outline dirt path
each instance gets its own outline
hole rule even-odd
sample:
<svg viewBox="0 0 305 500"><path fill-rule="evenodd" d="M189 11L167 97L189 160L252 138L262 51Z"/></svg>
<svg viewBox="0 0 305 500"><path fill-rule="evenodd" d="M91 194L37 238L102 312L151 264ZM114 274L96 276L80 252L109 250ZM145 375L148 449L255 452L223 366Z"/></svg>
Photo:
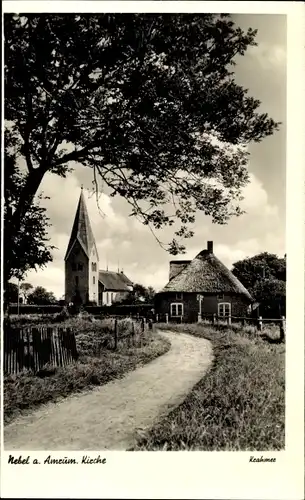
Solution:
<svg viewBox="0 0 305 500"><path fill-rule="evenodd" d="M19 418L4 428L4 442L6 450L124 450L133 446L137 430L151 427L156 419L166 414L174 407L182 402L187 394L202 377L212 361L212 344L207 340L188 335L169 332L159 332L170 340L171 348L167 353L144 366L129 373L122 379L113 381L92 391L69 397L56 404L50 403L30 414Z"/></svg>

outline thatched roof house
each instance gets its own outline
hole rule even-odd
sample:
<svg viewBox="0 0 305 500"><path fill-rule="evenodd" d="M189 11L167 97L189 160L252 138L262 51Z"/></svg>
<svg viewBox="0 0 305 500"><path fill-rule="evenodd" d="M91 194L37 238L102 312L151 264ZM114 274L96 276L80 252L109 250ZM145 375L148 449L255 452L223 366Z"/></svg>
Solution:
<svg viewBox="0 0 305 500"><path fill-rule="evenodd" d="M254 301L248 291L242 284L232 273L213 253L213 242L209 241L206 249L201 251L193 260L171 261L170 266L169 281L163 289L156 295L156 313L163 314L168 314L169 318L183 318L184 321L198 321L198 315L202 316L206 315L215 314L222 316L235 315L235 316L247 314L249 307Z"/></svg>

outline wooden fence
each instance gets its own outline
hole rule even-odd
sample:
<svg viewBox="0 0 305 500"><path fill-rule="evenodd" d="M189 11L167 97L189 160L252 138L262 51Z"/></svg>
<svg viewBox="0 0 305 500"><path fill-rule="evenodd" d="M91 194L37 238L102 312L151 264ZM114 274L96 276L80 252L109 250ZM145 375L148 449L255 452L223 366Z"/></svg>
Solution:
<svg viewBox="0 0 305 500"><path fill-rule="evenodd" d="M118 320L116 317L114 320L114 349L116 350L118 347L118 342L124 340L128 339L129 343L131 344L131 343L135 344L136 330L136 326L135 328L136 322L140 324L141 331L142 333L146 330L144 329L150 329L150 331L153 327L153 324L151 320L147 321L145 317L141 317L137 316L134 319L131 315L130 318L132 320L131 325L131 331L127 333L124 333L124 335L119 335Z"/></svg>
<svg viewBox="0 0 305 500"><path fill-rule="evenodd" d="M28 369L36 373L40 371L46 364L53 366L65 366L78 358L75 336L71 328L49 327L31 327L13 328L8 325L4 325L3 352L4 373L9 374L19 373L24 369Z"/></svg>

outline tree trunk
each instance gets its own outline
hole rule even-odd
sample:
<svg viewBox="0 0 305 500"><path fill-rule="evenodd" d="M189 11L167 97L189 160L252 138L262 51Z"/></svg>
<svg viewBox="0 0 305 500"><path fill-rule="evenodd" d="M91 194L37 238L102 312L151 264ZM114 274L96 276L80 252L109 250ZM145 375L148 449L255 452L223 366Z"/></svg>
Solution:
<svg viewBox="0 0 305 500"><path fill-rule="evenodd" d="M36 193L47 170L47 169L41 166L33 170L28 173L27 179L19 200L18 204L14 213L10 221L4 221L4 249L5 247L4 256L4 287L7 283L12 276L12 270L13 254L14 242L20 231L21 226L21 222L32 203Z"/></svg>

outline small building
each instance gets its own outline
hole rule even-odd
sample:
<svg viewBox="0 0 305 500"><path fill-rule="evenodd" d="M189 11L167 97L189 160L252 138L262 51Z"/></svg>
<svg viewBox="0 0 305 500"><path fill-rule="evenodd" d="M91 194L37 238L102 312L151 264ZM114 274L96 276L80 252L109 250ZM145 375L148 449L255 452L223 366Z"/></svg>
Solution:
<svg viewBox="0 0 305 500"><path fill-rule="evenodd" d="M116 302L120 302L125 299L128 295L133 289L133 284L129 279L123 272L103 271L103 270L99 272L99 305L111 305Z"/></svg>
<svg viewBox="0 0 305 500"><path fill-rule="evenodd" d="M156 295L155 302L156 314L163 318L167 314L170 321L196 322L205 316L215 314L220 317L235 316L246 316L250 312L254 301L249 292L233 274L213 253L213 242L208 240L207 249L203 250L192 260L179 260L170 262L169 281L163 289Z"/></svg>
<svg viewBox="0 0 305 500"><path fill-rule="evenodd" d="M123 299L129 292L133 290L133 284L125 274L121 271L116 272L99 269L99 256L88 213L82 188L79 200L68 246L65 257L65 301L69 303L75 303L84 304L94 303L98 305L110 305Z"/></svg>

